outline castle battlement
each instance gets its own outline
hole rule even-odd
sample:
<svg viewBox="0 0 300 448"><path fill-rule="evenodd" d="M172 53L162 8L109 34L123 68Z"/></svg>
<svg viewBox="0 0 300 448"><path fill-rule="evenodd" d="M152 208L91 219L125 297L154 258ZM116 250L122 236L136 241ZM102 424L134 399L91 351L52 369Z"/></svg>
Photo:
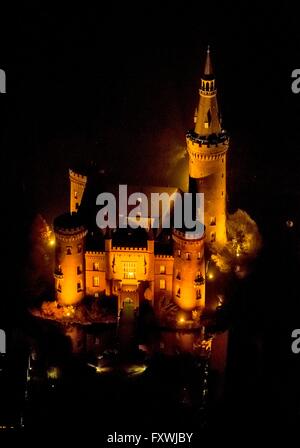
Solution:
<svg viewBox="0 0 300 448"><path fill-rule="evenodd" d="M81 183L86 183L87 181L87 176L76 172L71 169L69 169L69 174L70 178L74 179L76 181L83 182Z"/></svg>
<svg viewBox="0 0 300 448"><path fill-rule="evenodd" d="M190 130L186 135L187 142L194 148L200 148L204 150L208 150L208 152L212 152L212 148L217 148L224 152L224 145L226 149L229 144L229 138L226 132L222 132L218 134L208 136L204 136L198 135L194 130Z"/></svg>
<svg viewBox="0 0 300 448"><path fill-rule="evenodd" d="M90 255L93 256L93 255L97 256L102 255L102 256L106 254L106 252L104 251L86 251L85 253L86 255Z"/></svg>
<svg viewBox="0 0 300 448"><path fill-rule="evenodd" d="M112 251L124 251L137 252L144 251L142 252L147 252L148 250L148 248L142 247L125 247L113 246L112 249Z"/></svg>
<svg viewBox="0 0 300 448"><path fill-rule="evenodd" d="M156 256L155 254L155 259L174 259L173 255L167 255L157 254Z"/></svg>
<svg viewBox="0 0 300 448"><path fill-rule="evenodd" d="M82 239L86 236L87 230L84 225L81 224L76 214L72 214L66 213L67 214L61 215L54 220L54 231L57 238L63 241L74 241Z"/></svg>
<svg viewBox="0 0 300 448"><path fill-rule="evenodd" d="M205 232L204 232L201 234L196 234L193 232L179 230L174 228L173 231L173 235L174 235L180 238L180 239L189 240L189 242L198 242L205 238Z"/></svg>

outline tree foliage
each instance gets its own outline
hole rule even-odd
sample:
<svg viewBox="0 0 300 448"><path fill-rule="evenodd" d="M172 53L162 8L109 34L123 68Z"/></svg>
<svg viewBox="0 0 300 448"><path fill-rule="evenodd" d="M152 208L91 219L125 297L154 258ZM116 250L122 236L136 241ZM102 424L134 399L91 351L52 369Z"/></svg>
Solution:
<svg viewBox="0 0 300 448"><path fill-rule="evenodd" d="M227 273L233 270L238 264L246 265L256 258L262 246L262 239L256 222L244 211L239 208L236 212L228 216L227 223L227 234L228 240L226 245L222 246L215 244L211 246L212 254L212 259L221 272Z"/></svg>
<svg viewBox="0 0 300 448"><path fill-rule="evenodd" d="M29 237L28 258L26 270L26 276L25 280L26 284L27 296L31 299L38 298L50 292L53 285L53 267L54 249L49 243L52 233L45 219L39 214L33 220Z"/></svg>

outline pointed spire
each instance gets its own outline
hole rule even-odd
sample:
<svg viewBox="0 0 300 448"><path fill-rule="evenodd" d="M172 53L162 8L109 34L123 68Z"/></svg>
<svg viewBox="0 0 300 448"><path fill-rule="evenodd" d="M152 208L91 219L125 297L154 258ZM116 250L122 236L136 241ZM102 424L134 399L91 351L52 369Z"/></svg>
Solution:
<svg viewBox="0 0 300 448"><path fill-rule="evenodd" d="M204 75L213 75L213 71L211 59L210 54L210 47L208 44L207 51L205 65L204 71Z"/></svg>
<svg viewBox="0 0 300 448"><path fill-rule="evenodd" d="M199 92L200 93L200 97L195 124L195 132L201 136L208 136L214 134L219 134L221 131L221 126L218 113L218 107L216 95L216 86L210 54L210 48L208 45L207 51L204 72L201 78L201 84Z"/></svg>

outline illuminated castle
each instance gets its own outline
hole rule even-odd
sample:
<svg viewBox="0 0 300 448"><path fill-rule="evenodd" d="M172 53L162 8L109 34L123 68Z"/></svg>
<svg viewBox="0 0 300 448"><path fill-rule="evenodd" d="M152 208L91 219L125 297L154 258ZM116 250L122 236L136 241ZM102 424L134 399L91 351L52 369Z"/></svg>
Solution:
<svg viewBox="0 0 300 448"><path fill-rule="evenodd" d="M57 302L62 305L76 305L86 296L118 296L118 311L130 304L137 309L143 300L148 300L157 311L161 303L174 301L183 311L190 312L195 309L202 310L205 305L205 260L204 247L206 242L217 242L224 243L226 239L226 152L228 148L228 137L221 127L216 96L216 87L210 57L208 50L200 88L200 100L195 119L195 129L187 133L187 147L189 159L190 192L204 192L204 209L205 233L201 236L193 236L183 229L141 229L108 229L101 231L96 225L96 196L103 191L114 191L114 187L108 186L103 176L98 173L79 173L73 170L69 170L70 188L70 209L68 213L57 218L54 223L54 230L56 238L55 285ZM152 192L173 194L179 192L178 188L138 187L128 187L134 192L140 191L148 197Z"/></svg>

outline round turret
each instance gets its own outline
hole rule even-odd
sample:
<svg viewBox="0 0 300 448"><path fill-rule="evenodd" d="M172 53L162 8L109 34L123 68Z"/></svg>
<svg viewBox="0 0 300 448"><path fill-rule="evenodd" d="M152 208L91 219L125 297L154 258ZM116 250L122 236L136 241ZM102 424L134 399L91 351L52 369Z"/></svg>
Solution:
<svg viewBox="0 0 300 448"><path fill-rule="evenodd" d="M194 235L189 232L174 229L172 235L174 243L173 249L174 257L173 288L173 298L180 308L187 311L191 311L197 307L203 308L205 304L205 266L204 247L205 233L200 236Z"/></svg>
<svg viewBox="0 0 300 448"><path fill-rule="evenodd" d="M55 274L56 298L61 305L75 305L83 299L85 292L85 268L84 264L85 242L87 231L80 221L76 214L64 214L55 219L54 224L54 230L56 241Z"/></svg>

